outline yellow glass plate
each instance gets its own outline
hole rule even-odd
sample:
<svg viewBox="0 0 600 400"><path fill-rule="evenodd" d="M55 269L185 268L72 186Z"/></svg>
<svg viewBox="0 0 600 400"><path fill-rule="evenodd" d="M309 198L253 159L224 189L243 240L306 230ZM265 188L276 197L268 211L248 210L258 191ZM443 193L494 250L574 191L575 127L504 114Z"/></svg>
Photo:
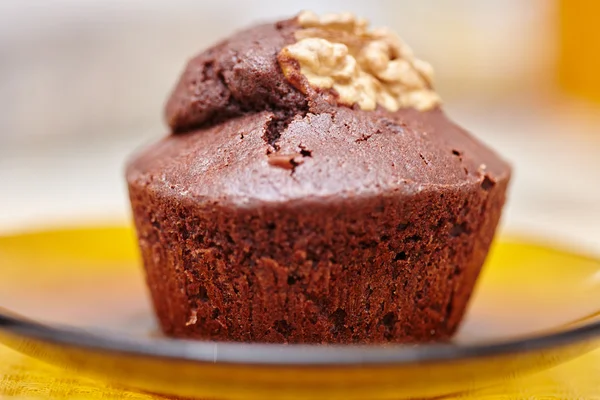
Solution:
<svg viewBox="0 0 600 400"><path fill-rule="evenodd" d="M161 337L155 325L144 285L132 231L126 227L92 228L43 232L0 238L0 305L6 309L0 311L0 342L37 358L130 388L177 396L243 399L390 399L441 396L465 392L556 365L591 350L600 344L600 261L516 239L499 239L485 268L463 325L452 343L415 346L315 346L240 344L174 340Z"/></svg>

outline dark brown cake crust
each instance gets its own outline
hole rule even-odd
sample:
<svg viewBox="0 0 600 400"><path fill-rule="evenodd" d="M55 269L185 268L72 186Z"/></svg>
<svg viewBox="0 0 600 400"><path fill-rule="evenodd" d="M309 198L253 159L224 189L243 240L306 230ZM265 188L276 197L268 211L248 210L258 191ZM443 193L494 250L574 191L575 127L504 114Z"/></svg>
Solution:
<svg viewBox="0 0 600 400"><path fill-rule="evenodd" d="M169 136L135 156L128 165L127 176L135 221L154 306L164 333L172 336L234 341L309 343L365 343L426 341L449 338L458 326L493 237L500 216L511 169L500 158L453 123L438 109L422 113L408 108L392 113L380 109L370 112L338 106L329 93L301 94L286 82L276 63L276 54L295 30L293 20L244 31L192 60L168 103L167 116L173 131L194 131Z"/></svg>
<svg viewBox="0 0 600 400"><path fill-rule="evenodd" d="M191 59L188 64L166 105L166 118L169 125L175 133L198 127L212 125L232 117L268 110L272 112L274 121L285 123L298 113L305 113L308 108L308 99L285 80L277 61L277 53L287 44L293 42L293 32L299 28L293 19L273 24L260 25L237 34ZM272 126L272 130L277 136L280 126Z"/></svg>

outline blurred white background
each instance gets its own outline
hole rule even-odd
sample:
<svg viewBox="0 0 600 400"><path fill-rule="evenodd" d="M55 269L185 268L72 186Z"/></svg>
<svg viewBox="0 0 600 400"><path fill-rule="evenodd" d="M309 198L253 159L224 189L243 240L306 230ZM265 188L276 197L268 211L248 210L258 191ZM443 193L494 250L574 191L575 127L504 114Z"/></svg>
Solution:
<svg viewBox="0 0 600 400"><path fill-rule="evenodd" d="M560 94L555 85L557 50L558 3L551 0L380 0L263 1L71 0L0 0L0 227L0 231L22 230L40 226L74 224L90 221L122 221L129 217L122 171L125 158L135 148L167 133L162 118L162 105L187 58L236 29L257 21L293 15L303 8L320 12L349 10L370 19L373 24L394 27L420 57L431 62L436 70L436 83L450 115L513 162L516 171L505 221L506 229L531 232L600 252L600 243L600 115L596 106Z"/></svg>

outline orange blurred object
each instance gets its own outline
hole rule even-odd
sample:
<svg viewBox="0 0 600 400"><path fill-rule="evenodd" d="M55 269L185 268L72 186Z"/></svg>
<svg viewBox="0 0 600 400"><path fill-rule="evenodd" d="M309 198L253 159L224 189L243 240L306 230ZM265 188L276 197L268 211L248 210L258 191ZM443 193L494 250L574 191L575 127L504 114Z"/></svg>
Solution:
<svg viewBox="0 0 600 400"><path fill-rule="evenodd" d="M600 103L600 1L594 0L559 0L559 28L558 79L562 89L568 93Z"/></svg>

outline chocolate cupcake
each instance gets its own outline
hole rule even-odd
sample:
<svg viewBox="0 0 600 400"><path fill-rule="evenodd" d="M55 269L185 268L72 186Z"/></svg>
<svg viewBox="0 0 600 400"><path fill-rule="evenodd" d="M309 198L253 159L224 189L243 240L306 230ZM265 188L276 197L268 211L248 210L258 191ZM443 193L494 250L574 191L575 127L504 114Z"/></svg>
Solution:
<svg viewBox="0 0 600 400"><path fill-rule="evenodd" d="M348 14L317 16L306 11L293 19L257 26L238 33L191 59L166 105L166 117L173 133L135 155L127 167L127 179L139 243L156 314L164 333L173 337L249 342L310 343L358 343L419 342L447 339L456 331L493 238L505 199L511 169L500 157L447 118L432 87L432 67L417 58L395 34L387 30L369 30L365 21Z"/></svg>

